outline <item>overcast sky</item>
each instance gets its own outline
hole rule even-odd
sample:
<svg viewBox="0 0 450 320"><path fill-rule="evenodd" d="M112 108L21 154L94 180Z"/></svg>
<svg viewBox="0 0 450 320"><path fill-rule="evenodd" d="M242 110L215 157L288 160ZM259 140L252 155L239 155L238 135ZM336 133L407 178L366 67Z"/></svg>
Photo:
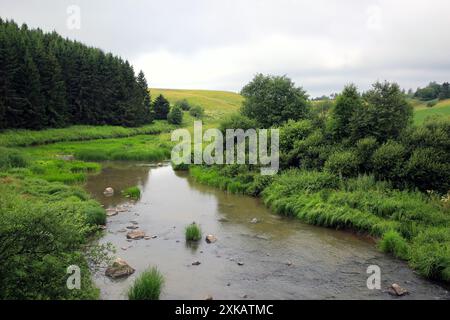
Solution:
<svg viewBox="0 0 450 320"><path fill-rule="evenodd" d="M403 88L422 86L432 80L450 81L450 0L221 0L140 1L88 0L0 0L0 16L49 31L55 30L60 34L112 52L129 60L135 68L144 70L151 87L171 88L214 89L238 91L258 72L289 76L313 96L340 91L345 84L352 82L364 90L377 80L397 81ZM78 12L80 17L78 30Z"/></svg>

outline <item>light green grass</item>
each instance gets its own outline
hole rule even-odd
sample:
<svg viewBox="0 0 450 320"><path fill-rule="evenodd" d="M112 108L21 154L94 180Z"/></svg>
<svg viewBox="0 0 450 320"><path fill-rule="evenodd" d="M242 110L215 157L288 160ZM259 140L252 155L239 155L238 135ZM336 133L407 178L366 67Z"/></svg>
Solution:
<svg viewBox="0 0 450 320"><path fill-rule="evenodd" d="M194 223L193 223L185 227L185 235L186 241L197 241L201 239L202 235L201 229L200 228L198 224Z"/></svg>
<svg viewBox="0 0 450 320"><path fill-rule="evenodd" d="M414 108L414 123L417 125L423 124L428 117L444 117L450 119L450 99L439 101L435 106L431 107L427 107L427 102L420 101L415 99L410 100L410 102Z"/></svg>
<svg viewBox="0 0 450 320"><path fill-rule="evenodd" d="M132 187L130 187L122 191L122 194L125 196L136 200L140 198L141 196L141 192L139 188L140 187L134 186Z"/></svg>
<svg viewBox="0 0 450 320"><path fill-rule="evenodd" d="M172 105L177 101L185 99L192 105L198 105L204 108L206 117L217 119L221 118L229 114L237 111L240 107L243 100L243 97L237 93L225 91L201 90L162 89L157 88L151 88L150 92L153 98L160 94L164 95Z"/></svg>
<svg viewBox="0 0 450 320"><path fill-rule="evenodd" d="M118 126L73 126L65 128L49 129L39 131L29 130L7 130L0 133L0 146L5 146L9 147L16 146L28 146L67 141L78 141L109 138L118 138L146 134L157 134L169 131L175 127L170 125L165 121L155 121L153 124L135 128L126 128Z"/></svg>
<svg viewBox="0 0 450 320"><path fill-rule="evenodd" d="M160 295L164 284L164 278L162 274L158 270L155 266L141 273L138 278L134 281L133 285L129 288L128 292L128 296L129 300L159 300Z"/></svg>

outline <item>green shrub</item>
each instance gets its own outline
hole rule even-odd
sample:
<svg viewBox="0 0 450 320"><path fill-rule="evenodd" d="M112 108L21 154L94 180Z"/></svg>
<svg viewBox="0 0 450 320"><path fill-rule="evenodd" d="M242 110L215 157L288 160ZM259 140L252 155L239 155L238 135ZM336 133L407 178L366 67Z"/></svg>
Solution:
<svg viewBox="0 0 450 320"><path fill-rule="evenodd" d="M204 109L200 106L192 106L189 111L189 113L192 117L197 118L202 118L204 114Z"/></svg>
<svg viewBox="0 0 450 320"><path fill-rule="evenodd" d="M257 129L257 124L254 120L242 115L238 113L234 113L226 118L220 122L220 130L225 134L227 129L241 129L245 130L252 129Z"/></svg>
<svg viewBox="0 0 450 320"><path fill-rule="evenodd" d="M443 193L450 190L450 166L449 157L450 155L434 148L422 148L418 147L414 151L409 159L406 163L405 170L406 178L413 187L416 187L423 191L430 190L435 190Z"/></svg>
<svg viewBox="0 0 450 320"><path fill-rule="evenodd" d="M133 284L128 291L128 300L159 300L160 295L164 284L164 278L162 274L158 270L155 266L141 273L135 280Z"/></svg>
<svg viewBox="0 0 450 320"><path fill-rule="evenodd" d="M367 173L372 171L372 168L371 161L373 154L378 147L378 144L376 139L371 137L369 137L357 141L356 146L356 154L358 158L360 165L360 171L365 172Z"/></svg>
<svg viewBox="0 0 450 320"><path fill-rule="evenodd" d="M93 226L98 225L105 225L106 223L106 214L104 209L98 206L91 206L93 207L88 207L86 211L86 216L87 222L88 224Z"/></svg>
<svg viewBox="0 0 450 320"><path fill-rule="evenodd" d="M384 252L393 254L396 257L405 260L409 259L409 246L406 240L396 231L390 230L383 234L382 238L379 244L380 249Z"/></svg>
<svg viewBox="0 0 450 320"><path fill-rule="evenodd" d="M16 150L7 148L0 147L0 170L7 170L13 168L22 168L27 166L28 162L24 155L20 152Z"/></svg>
<svg viewBox="0 0 450 320"><path fill-rule="evenodd" d="M175 106L176 106L180 108L184 111L188 111L191 107L187 100L185 99L181 100L175 102Z"/></svg>
<svg viewBox="0 0 450 320"><path fill-rule="evenodd" d="M197 241L201 239L202 235L202 233L200 227L195 222L185 227L185 235L186 241Z"/></svg>
<svg viewBox="0 0 450 320"><path fill-rule="evenodd" d="M358 173L359 165L359 161L357 156L354 152L350 151L341 151L333 153L328 159L325 163L324 167L326 171L336 174L342 177L347 177L356 176Z"/></svg>
<svg viewBox="0 0 450 320"><path fill-rule="evenodd" d="M405 147L399 143L394 141L388 141L377 149L374 153L372 159L373 166L374 172L377 178L390 180L398 183L403 176L404 172L404 167Z"/></svg>
<svg viewBox="0 0 450 320"><path fill-rule="evenodd" d="M98 299L98 290L94 289L83 248L92 229L86 224L86 218L79 201L73 202L67 200L49 201L37 201L33 196L27 195L27 201L9 186L0 186L0 214L1 218L0 227L0 242L2 246L0 253L0 299L41 299L45 300L70 299ZM81 290L69 290L65 285L67 278L67 267L71 265L78 265L81 269ZM19 184L18 188L28 188Z"/></svg>
<svg viewBox="0 0 450 320"><path fill-rule="evenodd" d="M168 122L172 124L178 125L182 123L183 119L183 113L181 108L177 106L174 106L170 111L167 117Z"/></svg>
<svg viewBox="0 0 450 320"><path fill-rule="evenodd" d="M448 228L433 228L420 233L414 240L411 249L411 259L410 263L412 267L419 271L420 274L429 278L450 281L450 233Z"/></svg>
<svg viewBox="0 0 450 320"><path fill-rule="evenodd" d="M172 162L172 167L174 171L188 171L190 166L189 164L181 163L177 165L173 163Z"/></svg>
<svg viewBox="0 0 450 320"><path fill-rule="evenodd" d="M134 186L132 187L130 187L122 191L122 194L127 197L138 200L141 196L141 192L139 188L140 187Z"/></svg>

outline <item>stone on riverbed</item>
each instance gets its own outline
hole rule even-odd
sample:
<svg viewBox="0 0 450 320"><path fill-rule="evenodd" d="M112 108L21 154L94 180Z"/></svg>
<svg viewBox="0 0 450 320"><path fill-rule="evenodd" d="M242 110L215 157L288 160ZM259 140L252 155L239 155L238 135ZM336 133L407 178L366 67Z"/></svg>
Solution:
<svg viewBox="0 0 450 320"><path fill-rule="evenodd" d="M395 283L391 285L389 289L389 293L392 295L399 296L399 297L402 296L409 294L409 292L405 289L403 288L399 285Z"/></svg>
<svg viewBox="0 0 450 320"><path fill-rule="evenodd" d="M138 230L135 230L128 232L126 236L129 239L134 240L138 240L143 239L146 235L144 231Z"/></svg>
<svg viewBox="0 0 450 320"><path fill-rule="evenodd" d="M118 214L118 211L114 208L108 208L110 209L106 209L106 215L109 217L114 216Z"/></svg>
<svg viewBox="0 0 450 320"><path fill-rule="evenodd" d="M135 225L129 225L131 226L127 226L126 228L132 230L138 229L139 227Z"/></svg>
<svg viewBox="0 0 450 320"><path fill-rule="evenodd" d="M112 187L108 187L106 188L105 188L104 192L103 192L105 196L112 196L114 193L114 189Z"/></svg>
<svg viewBox="0 0 450 320"><path fill-rule="evenodd" d="M107 268L105 272L105 275L114 279L116 279L126 277L134 273L136 271L132 267L128 265L128 263L124 260L120 258L117 258L112 265Z"/></svg>
<svg viewBox="0 0 450 320"><path fill-rule="evenodd" d="M217 241L217 238L213 235L207 235L205 238L206 242L209 243L213 243Z"/></svg>

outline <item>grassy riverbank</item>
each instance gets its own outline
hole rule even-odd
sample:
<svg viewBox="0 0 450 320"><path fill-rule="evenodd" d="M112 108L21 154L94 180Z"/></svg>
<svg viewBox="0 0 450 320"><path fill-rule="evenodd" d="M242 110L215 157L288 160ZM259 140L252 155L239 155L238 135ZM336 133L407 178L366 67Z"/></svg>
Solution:
<svg viewBox="0 0 450 320"><path fill-rule="evenodd" d="M231 169L226 167L204 167L196 166L190 168L190 173L197 181L232 192L260 196L273 211L286 216L295 217L307 223L332 228L349 229L370 234L380 239L379 244L380 249L406 261L423 276L434 279L450 281L450 209L449 202L436 196L410 191L400 191L392 188L388 183L378 182L371 176L360 176L356 178L345 180L329 173L313 171L290 170L273 177L263 177L244 166L235 166Z"/></svg>

